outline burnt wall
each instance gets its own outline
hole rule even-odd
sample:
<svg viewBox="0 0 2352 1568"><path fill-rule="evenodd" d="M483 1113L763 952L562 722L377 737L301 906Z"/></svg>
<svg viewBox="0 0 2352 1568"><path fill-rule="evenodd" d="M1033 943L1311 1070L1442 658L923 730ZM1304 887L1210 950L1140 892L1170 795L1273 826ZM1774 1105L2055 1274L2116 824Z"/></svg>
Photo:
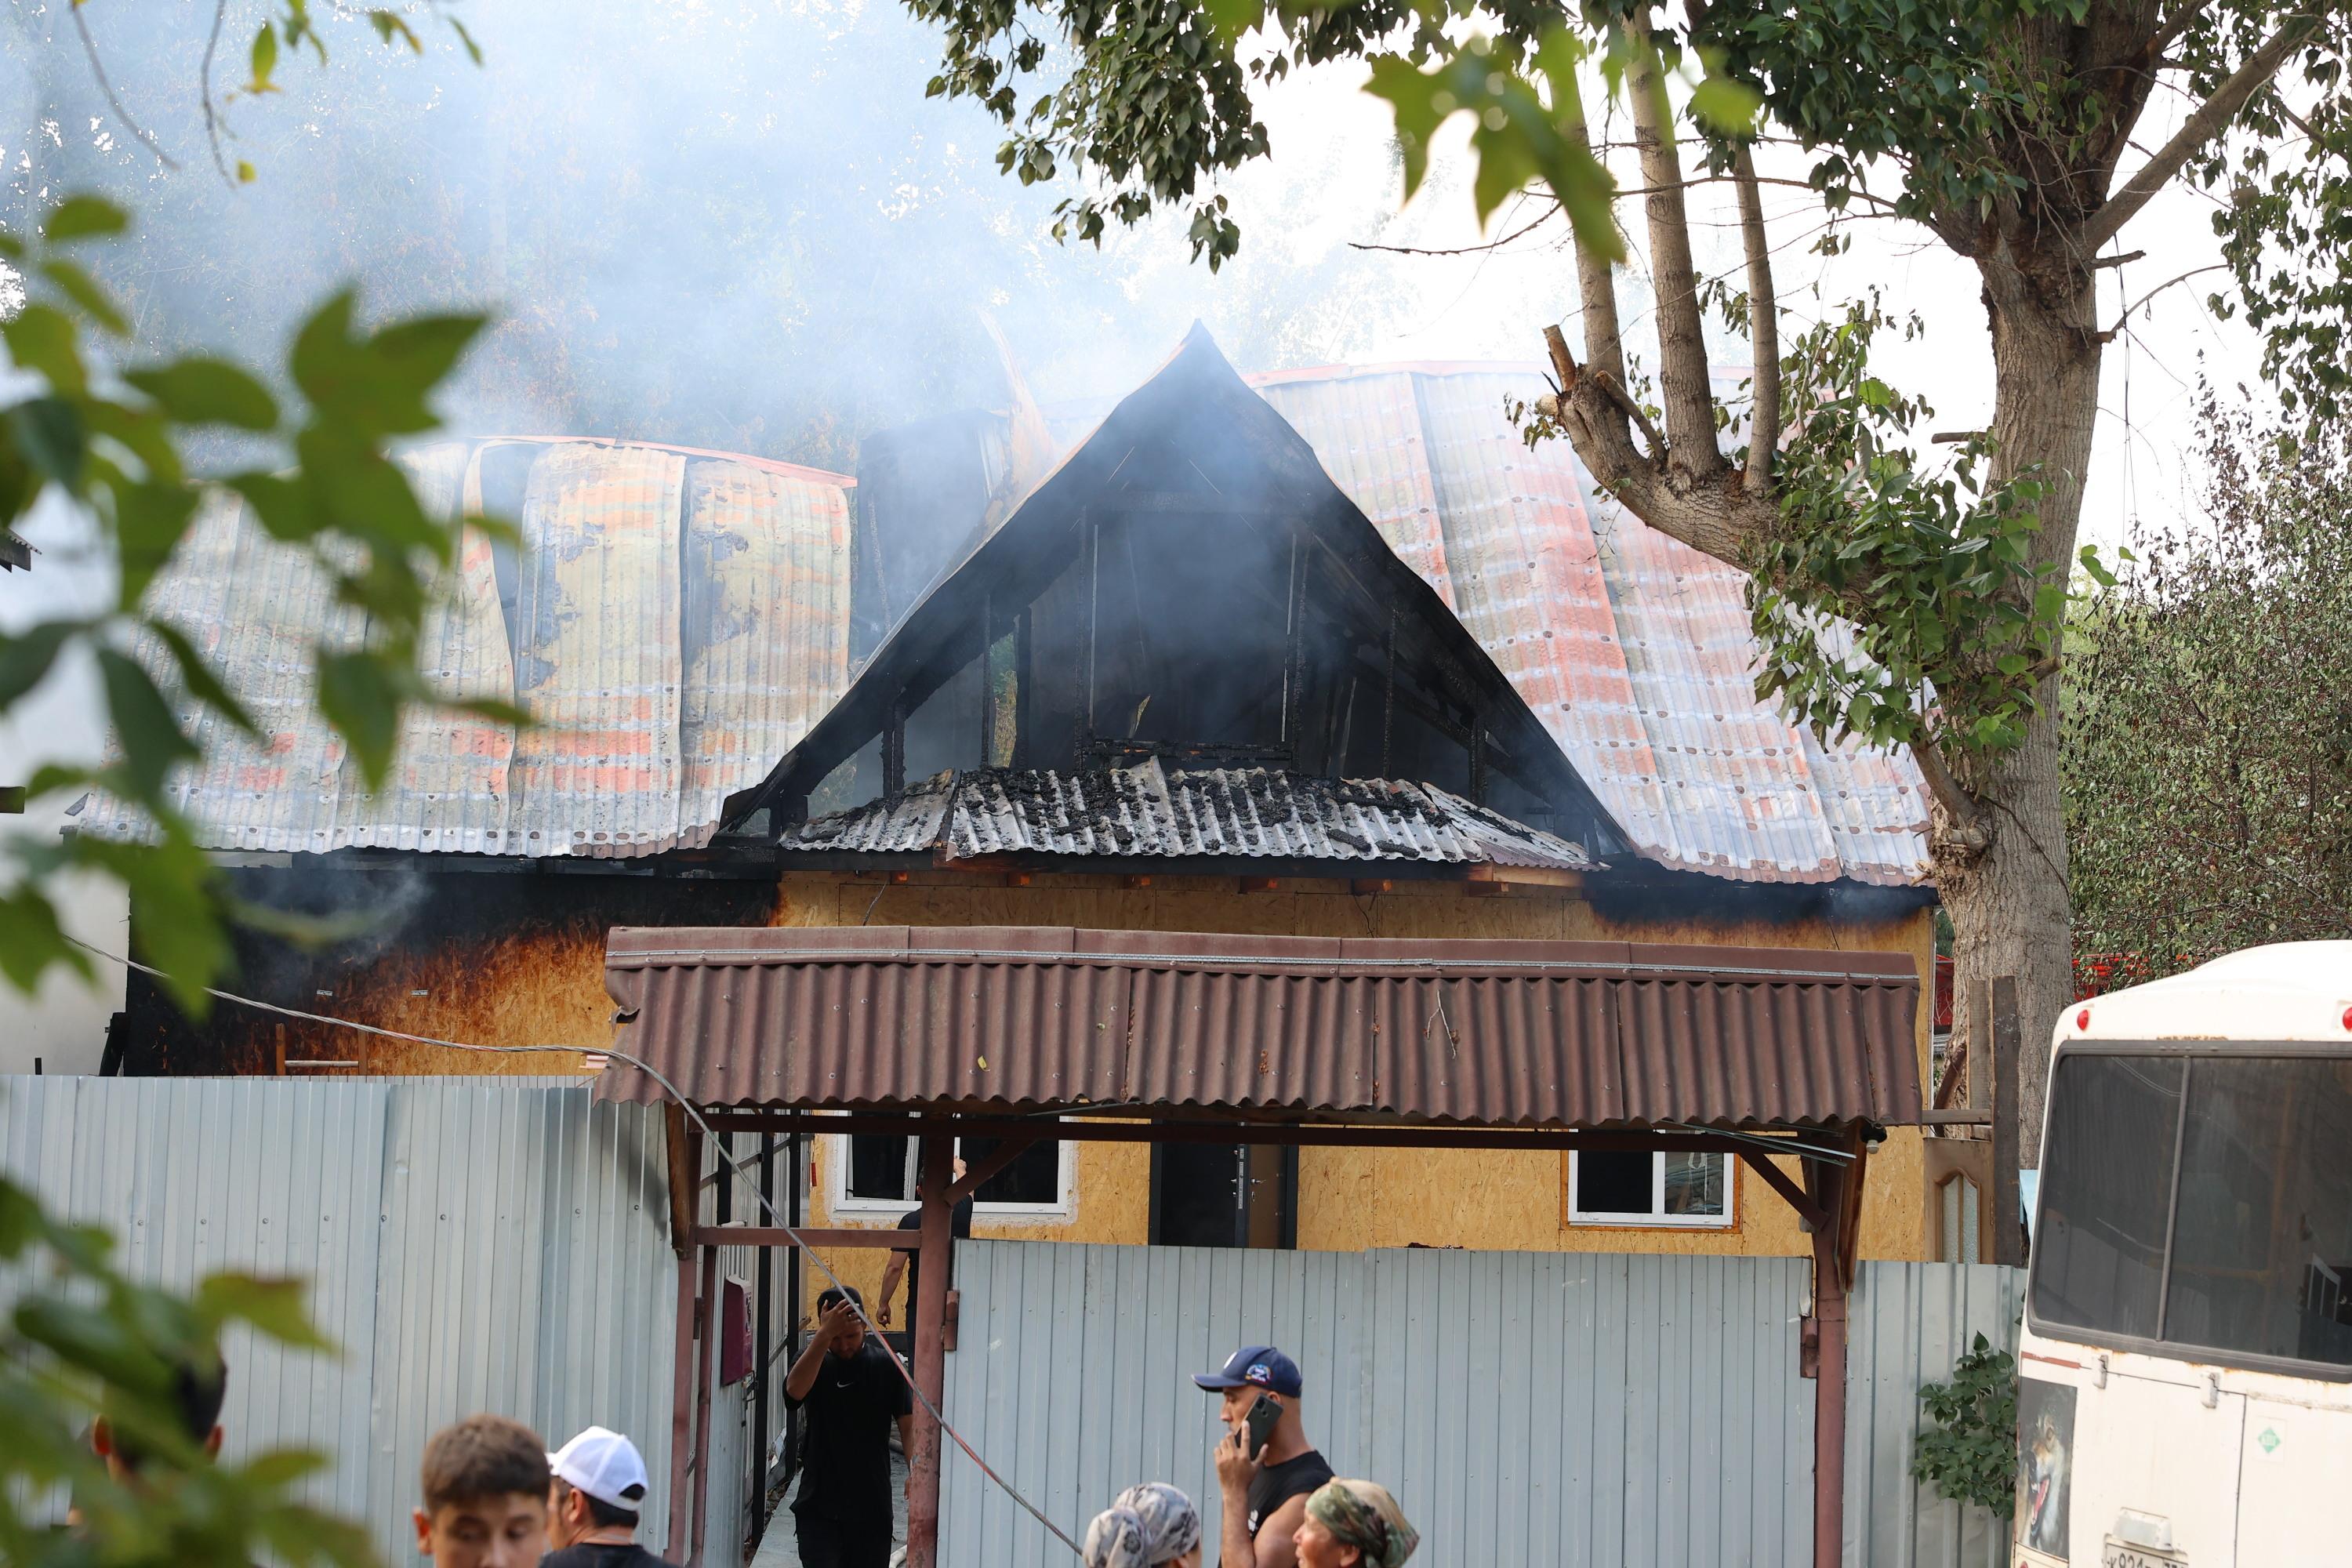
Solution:
<svg viewBox="0 0 2352 1568"><path fill-rule="evenodd" d="M604 937L612 925L766 925L778 898L773 881L515 870L467 870L400 869L237 869L229 873L237 897L273 910L310 916L320 939L305 943L248 928L236 937L236 973L221 987L275 1005L439 1038L488 1046L563 1045L593 1050L610 1042L610 1005L602 981ZM123 1071L130 1075L272 1073L281 1059L355 1061L358 1071L544 1074L575 1069L577 1061L552 1053L489 1057L384 1040L222 1001L201 1021L185 1017L150 979L132 972L127 990ZM131 927L135 946L147 913L134 901Z"/></svg>

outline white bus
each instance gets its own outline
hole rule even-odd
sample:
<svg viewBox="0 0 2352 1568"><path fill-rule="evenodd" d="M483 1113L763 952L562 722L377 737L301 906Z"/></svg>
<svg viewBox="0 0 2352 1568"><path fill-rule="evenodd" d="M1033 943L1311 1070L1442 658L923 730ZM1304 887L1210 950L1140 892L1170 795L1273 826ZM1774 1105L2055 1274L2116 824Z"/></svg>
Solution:
<svg viewBox="0 0 2352 1568"><path fill-rule="evenodd" d="M2245 951L2183 974L2071 1006L2055 1028L2020 1363L2019 1490L2013 1537L2019 1568L2285 1568L2352 1562L2352 942L2285 944Z"/></svg>

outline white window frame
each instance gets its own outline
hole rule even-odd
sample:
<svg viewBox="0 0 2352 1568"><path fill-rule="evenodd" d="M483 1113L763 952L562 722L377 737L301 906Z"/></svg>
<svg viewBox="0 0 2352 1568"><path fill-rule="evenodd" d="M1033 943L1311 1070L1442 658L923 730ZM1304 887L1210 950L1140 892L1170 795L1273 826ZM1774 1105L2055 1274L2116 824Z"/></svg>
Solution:
<svg viewBox="0 0 2352 1568"><path fill-rule="evenodd" d="M894 1220L918 1209L918 1203L854 1196L847 1191L851 1163L850 1134L827 1134L825 1195L829 1213L845 1217L887 1217ZM974 1216L1009 1222L1061 1223L1076 1217L1076 1141L1062 1138L1058 1142L1058 1169L1055 1201L1050 1204L975 1202ZM919 1158L919 1141L909 1135L909 1160ZM908 1184L914 1184L911 1167Z"/></svg>
<svg viewBox="0 0 2352 1568"><path fill-rule="evenodd" d="M1725 1163L1725 1212L1719 1215L1669 1215L1664 1213L1665 1153L1653 1152L1652 1212L1646 1215L1577 1209L1577 1151L1569 1152L1568 1190L1569 1219L1570 1226L1669 1229L1721 1230L1734 1228L1738 1220L1739 1161L1728 1154L1708 1155Z"/></svg>

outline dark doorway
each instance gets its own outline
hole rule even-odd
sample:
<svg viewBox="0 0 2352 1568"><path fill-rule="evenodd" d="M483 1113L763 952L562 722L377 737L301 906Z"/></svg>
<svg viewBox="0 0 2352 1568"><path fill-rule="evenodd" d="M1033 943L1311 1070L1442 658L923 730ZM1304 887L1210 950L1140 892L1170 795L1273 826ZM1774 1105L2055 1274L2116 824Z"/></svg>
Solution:
<svg viewBox="0 0 2352 1568"><path fill-rule="evenodd" d="M1276 1248L1295 1248L1298 1152L1294 1146L1185 1144L1154 1144L1152 1152L1150 1242L1156 1245Z"/></svg>

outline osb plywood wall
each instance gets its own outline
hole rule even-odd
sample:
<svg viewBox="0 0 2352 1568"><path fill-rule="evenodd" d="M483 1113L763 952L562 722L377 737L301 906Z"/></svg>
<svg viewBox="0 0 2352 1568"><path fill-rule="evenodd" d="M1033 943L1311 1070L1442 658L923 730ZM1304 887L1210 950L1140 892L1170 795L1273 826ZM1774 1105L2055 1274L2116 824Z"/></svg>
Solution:
<svg viewBox="0 0 2352 1568"><path fill-rule="evenodd" d="M1038 879L1028 888L981 887L953 877L916 875L903 885L808 875L786 879L774 923L793 925L915 925L1025 924L1242 933L1340 936L1584 939L1906 952L1915 956L1926 985L1932 973L1932 918L1925 909L1866 919L1823 914L1795 921L1605 916L1571 889L1516 889L1498 897L1465 897L1457 884L1405 882L1388 894L1356 894L1343 882L1303 882L1243 894L1233 879L1160 879L1139 889L1107 878ZM1302 1248L1344 1250L1416 1245L1495 1249L1809 1256L1811 1245L1784 1203L1751 1173L1735 1171L1735 1226L1724 1231L1572 1226L1567 1223L1565 1154L1301 1150L1297 1241ZM1150 1149L1140 1145L1080 1144L1071 1214L1052 1223L975 1221L974 1235L1136 1244L1149 1240ZM1929 1245L1918 1132L1896 1129L1871 1157L1862 1244L1865 1258L1925 1258ZM835 1268L863 1289L878 1282L885 1255L863 1250L826 1255ZM856 1224L826 1215L824 1169L819 1169L812 1224ZM1928 1067L1928 1018L1922 1008L1917 1042L1923 1082Z"/></svg>

